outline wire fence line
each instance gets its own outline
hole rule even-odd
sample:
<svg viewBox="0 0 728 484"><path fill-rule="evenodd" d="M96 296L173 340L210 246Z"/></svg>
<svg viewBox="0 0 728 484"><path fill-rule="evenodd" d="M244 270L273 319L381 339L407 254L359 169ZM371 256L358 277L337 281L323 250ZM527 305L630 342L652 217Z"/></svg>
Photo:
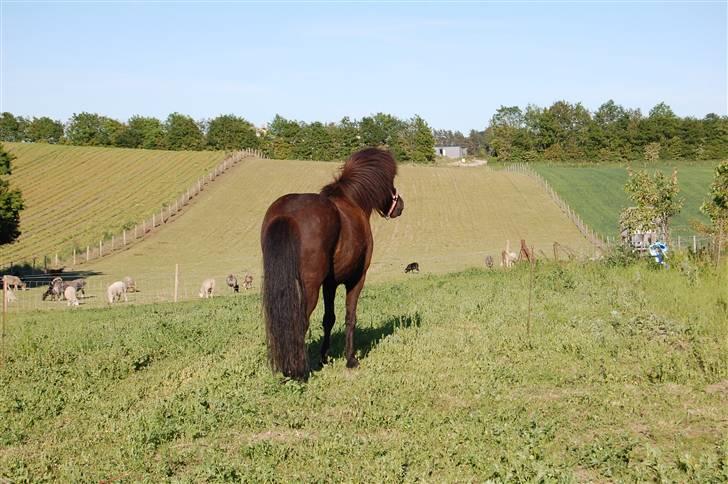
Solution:
<svg viewBox="0 0 728 484"><path fill-rule="evenodd" d="M250 149L245 149L234 152L227 156L216 166L207 173L200 177L177 197L169 202L164 204L149 217L131 227L126 228L117 234L102 238L95 244L84 247L59 247L55 253L36 256L29 260L9 261L3 261L0 265L0 272L7 273L41 270L58 269L65 267L71 267L75 268L86 263L125 249L142 240L157 228L170 222L188 206L192 200L200 194L206 187L231 168L248 158L267 158L260 150Z"/></svg>
<svg viewBox="0 0 728 484"><path fill-rule="evenodd" d="M8 312L13 313L40 310L73 310L109 307L106 290L111 284L128 276L134 280L136 291L126 293L126 301L115 302L111 305L125 305L179 302L199 299L203 281L214 278L215 286L213 297L239 295L226 284L227 275L232 274L236 277L240 294L258 292L262 284L261 267L241 267L240 263L232 261L224 262L217 261L213 267L206 263L172 264L168 270L137 273L98 274L81 270L52 274L38 273L22 277L22 282L27 286L27 290L12 288L4 293ZM501 249L458 252L458 261L454 266L441 263L453 261L449 255L437 255L416 257L423 274L431 272L436 273L453 270L463 270L469 267L487 267L486 259L489 255L493 270L501 270ZM527 247L538 260L579 261L598 260L606 255L606 251L594 245L589 249L554 242L550 243L528 243ZM84 293L78 296L80 306L70 308L67 301L50 296L42 299L54 277L60 277L66 282L83 277L86 282ZM382 257L371 262L370 273L386 277L402 273L406 265L413 261L396 258ZM703 238L697 246L698 250L711 247L709 238ZM243 284L246 274L252 276L252 287L247 290ZM519 254L519 243L515 240L510 249ZM693 250L692 244L683 244L680 249Z"/></svg>
<svg viewBox="0 0 728 484"><path fill-rule="evenodd" d="M617 238L608 236L604 237L584 222L577 212L570 207L557 193L543 176L524 163L515 163L503 167L504 171L524 174L535 179L567 217L572 221L579 230L593 245L602 250L623 244L621 240L617 240ZM714 242L711 236L694 234L689 236L671 236L669 241L666 241L670 247L674 247L679 250L686 249L691 249L695 252L705 249L711 250Z"/></svg>
<svg viewBox="0 0 728 484"><path fill-rule="evenodd" d="M64 298L51 295L44 297L55 275L37 275L22 277L27 289L8 288L5 294L9 313L38 310L64 310L106 307L119 304L148 304L170 302L179 302L200 299L202 282L210 278L216 282L212 297L237 294L234 290L226 284L226 277L232 272L223 272L219 270L210 271L203 268L185 268L178 265L167 272L152 272L140 274L91 274L81 271L63 273L62 278L65 283L80 278L86 279L83 292L78 294L79 307L70 307ZM258 292L260 285L260 280L257 274L251 271L239 270L232 273L236 277L240 294ZM110 304L107 298L107 288L115 282L124 280L127 276L133 279L135 288L129 290L121 300ZM244 279L247 274L252 275L252 288L245 289Z"/></svg>
<svg viewBox="0 0 728 484"><path fill-rule="evenodd" d="M504 167L504 171L524 174L535 179L567 217L574 223L579 230L592 244L601 249L607 248L607 241L587 224L583 220L558 194L544 178L530 167L523 163L514 163Z"/></svg>

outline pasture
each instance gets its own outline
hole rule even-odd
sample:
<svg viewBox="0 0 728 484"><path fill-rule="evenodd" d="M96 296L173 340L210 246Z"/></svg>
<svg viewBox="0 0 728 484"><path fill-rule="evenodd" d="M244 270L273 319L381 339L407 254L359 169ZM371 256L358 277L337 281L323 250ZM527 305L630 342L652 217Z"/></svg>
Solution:
<svg viewBox="0 0 728 484"><path fill-rule="evenodd" d="M42 267L44 255L52 256L57 253L68 256L75 246L83 253L87 245L96 246L100 239L119 234L124 227L130 227L157 211L224 158L224 152L181 152L93 147L75 147L59 145L24 143L3 143L7 150L18 157L13 162L13 174L9 179L12 187L22 191L26 207L21 213L21 236L14 244L0 246L0 262L6 264L10 262L31 261L35 256L39 257L37 264Z"/></svg>
<svg viewBox="0 0 728 484"><path fill-rule="evenodd" d="M728 426L725 403L728 396L728 338L726 277L684 261L685 270L655 271L644 262L627 268L611 268L604 264L537 264L530 335L527 331L528 267L523 265L511 271L472 270L448 275L419 275L410 280L368 285L363 292L355 341L361 368L347 371L343 357L343 310L340 290L333 341L334 363L314 372L308 383L282 382L267 367L258 295L232 296L212 300L55 313L29 312L10 318L0 374L0 477L13 481L201 481L205 480L332 481L671 481L722 482L728 478ZM307 339L310 355L318 354L321 332L321 307L316 309Z"/></svg>
<svg viewBox="0 0 728 484"><path fill-rule="evenodd" d="M606 237L618 237L618 221L621 210L631 204L623 188L627 180L626 165L605 164L593 165L554 165L539 163L533 163L529 166L542 175L568 204L596 231ZM678 169L678 180L680 188L680 196L684 198L683 210L671 222L672 235L691 236L696 232L690 225L691 219L705 223L709 220L698 209L707 196L710 184L713 179L716 162L675 162L674 166ZM652 165L637 164L634 169L646 169L651 173L657 168L670 176L674 165L665 162Z"/></svg>
<svg viewBox="0 0 728 484"><path fill-rule="evenodd" d="M405 201L404 215L388 222L377 215L372 216L375 245L374 254L367 280L384 281L405 277L404 268L410 262L417 261L423 273L443 273L483 265L485 256L491 254L497 262L507 239L516 252L521 237L543 253L551 254L554 240L584 255L592 255L592 249L573 224L569 222L533 179L521 174L493 172L484 168L428 167L403 165L395 182ZM215 277L219 289L224 289L224 277L232 272L239 276L247 271L253 274L257 289L261 271L260 225L267 206L280 195L290 192L317 191L332 179L340 164L306 161L249 160L232 168L221 181L213 184L178 218L150 237L124 251L91 263L79 265L78 269L100 274L89 279L90 285L101 290L108 284L129 274L139 282L141 291L134 296L134 301L155 302L172 300L175 264L180 266L180 299L197 298L200 282L209 277ZM19 298L40 298L34 291L30 291ZM86 301L93 306L101 297Z"/></svg>

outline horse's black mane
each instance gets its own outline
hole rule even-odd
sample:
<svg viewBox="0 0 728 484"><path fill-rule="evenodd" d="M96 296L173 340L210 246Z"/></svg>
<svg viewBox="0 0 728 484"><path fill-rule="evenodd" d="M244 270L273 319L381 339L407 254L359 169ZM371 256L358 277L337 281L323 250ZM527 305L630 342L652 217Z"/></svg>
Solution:
<svg viewBox="0 0 728 484"><path fill-rule="evenodd" d="M383 215L388 211L392 199L393 181L397 171L396 162L389 152L375 148L367 148L354 153L344 164L340 173L333 182L321 188L321 194L328 197L337 196L345 196L369 214L374 210Z"/></svg>

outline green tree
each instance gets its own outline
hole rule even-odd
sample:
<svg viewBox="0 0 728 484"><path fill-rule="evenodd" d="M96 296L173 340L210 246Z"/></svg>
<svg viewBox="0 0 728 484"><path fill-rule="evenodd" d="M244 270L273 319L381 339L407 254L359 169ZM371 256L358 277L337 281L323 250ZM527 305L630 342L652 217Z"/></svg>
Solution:
<svg viewBox="0 0 728 484"><path fill-rule="evenodd" d="M358 150L362 147L361 137L359 129L359 123L345 116L332 130L332 140L335 146L335 158L341 160L347 159L350 155Z"/></svg>
<svg viewBox="0 0 728 484"><path fill-rule="evenodd" d="M4 178L0 178L0 244L10 243L18 238L20 234L20 213L23 209L24 205L21 192L16 189L11 189L8 181ZM1 143L0 146L0 176L11 175L11 163L15 156L5 150Z"/></svg>
<svg viewBox="0 0 728 484"><path fill-rule="evenodd" d="M199 126L191 117L178 113L171 113L168 117L165 123L166 141L167 148L173 150L199 150L204 147L205 141L203 133Z"/></svg>
<svg viewBox="0 0 728 484"><path fill-rule="evenodd" d="M417 115L410 121L412 127L413 137L409 159L416 163L432 163L435 158L434 145L435 147L435 139L432 130L424 119Z"/></svg>
<svg viewBox="0 0 728 484"><path fill-rule="evenodd" d="M156 149L165 149L165 134L164 127L160 120L153 117L146 117L135 115L129 119L126 128L117 140L118 146L133 148Z"/></svg>
<svg viewBox="0 0 728 484"><path fill-rule="evenodd" d="M280 115L276 115L272 122L268 125L265 136L265 149L269 156L275 159L294 159L294 148L300 132L301 128L300 124L294 121L288 120Z"/></svg>
<svg viewBox="0 0 728 484"><path fill-rule="evenodd" d="M401 120L391 115L382 113L378 113L370 117L364 117L359 124L361 140L363 146L372 147L383 147L388 149L397 160L402 161L408 161L408 154L404 151L400 134L406 127L405 123Z"/></svg>
<svg viewBox="0 0 728 484"><path fill-rule="evenodd" d="M217 150L237 150L247 148L258 148L259 142L254 126L249 122L243 118L232 115L220 115L209 122L207 133L207 145L211 148Z"/></svg>
<svg viewBox="0 0 728 484"><path fill-rule="evenodd" d="M716 167L715 176L710 188L708 199L701 205L700 210L709 217L712 223L711 232L713 232L717 238L718 255L726 242L726 235L728 235L728 160L724 160Z"/></svg>
<svg viewBox="0 0 728 484"><path fill-rule="evenodd" d="M33 120L29 122L25 128L25 139L34 142L58 143L62 138L64 132L62 123L47 117L42 117L38 118L33 118Z"/></svg>
<svg viewBox="0 0 728 484"><path fill-rule="evenodd" d="M630 169L628 173L628 179L624 189L635 205L622 212L622 220L630 220L627 228L634 230L657 230L664 241L668 241L670 236L669 227L669 222L671 218L679 213L684 201L678 196L679 188L676 169L669 178L660 171L656 171L652 177L645 170L634 172Z"/></svg>
<svg viewBox="0 0 728 484"><path fill-rule="evenodd" d="M516 106L501 106L496 112L491 119L489 128L491 136L490 145L499 160L508 161L514 159L514 147L517 131L523 127L523 118L521 110Z"/></svg>
<svg viewBox="0 0 728 484"><path fill-rule="evenodd" d="M11 142L23 140L23 130L20 122L15 116L8 112L3 112L0 116L0 141L9 141Z"/></svg>
<svg viewBox="0 0 728 484"><path fill-rule="evenodd" d="M66 137L69 143L74 145L89 146L108 146L119 145L125 128L121 122L110 118L93 113L82 112L78 114L73 115L68 125L66 132Z"/></svg>

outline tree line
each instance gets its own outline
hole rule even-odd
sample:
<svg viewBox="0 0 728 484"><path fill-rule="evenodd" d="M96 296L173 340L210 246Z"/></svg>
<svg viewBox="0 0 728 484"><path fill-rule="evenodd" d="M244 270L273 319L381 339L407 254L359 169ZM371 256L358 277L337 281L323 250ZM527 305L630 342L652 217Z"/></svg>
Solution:
<svg viewBox="0 0 728 484"><path fill-rule="evenodd" d="M244 118L233 115L222 115L212 119L199 121L181 113L172 113L163 121L153 117L133 116L125 123L99 114L83 112L72 116L65 124L45 116L30 119L4 112L0 116L0 141L61 143L82 146L110 146L130 148L181 150L218 150L259 149L271 158L330 160L345 159L353 152L363 147L376 146L387 147L398 160L419 163L434 162L434 139L432 130L423 118L416 116L409 120L382 113L356 120L346 117L337 123L305 122L287 119L278 115L264 128L258 129Z"/></svg>
<svg viewBox="0 0 728 484"><path fill-rule="evenodd" d="M467 147L470 154L478 156L492 156L504 161L525 162L541 160L548 161L576 161L589 162L602 161L708 159L720 159L728 157L728 117L710 113L701 119L677 116L667 104L661 102L652 108L646 117L639 109L627 109L610 99L592 113L580 103L574 104L559 100L546 109L531 104L522 109L517 106L500 106L484 131L471 130L468 137L457 131L437 130L434 134L438 145L459 145Z"/></svg>

